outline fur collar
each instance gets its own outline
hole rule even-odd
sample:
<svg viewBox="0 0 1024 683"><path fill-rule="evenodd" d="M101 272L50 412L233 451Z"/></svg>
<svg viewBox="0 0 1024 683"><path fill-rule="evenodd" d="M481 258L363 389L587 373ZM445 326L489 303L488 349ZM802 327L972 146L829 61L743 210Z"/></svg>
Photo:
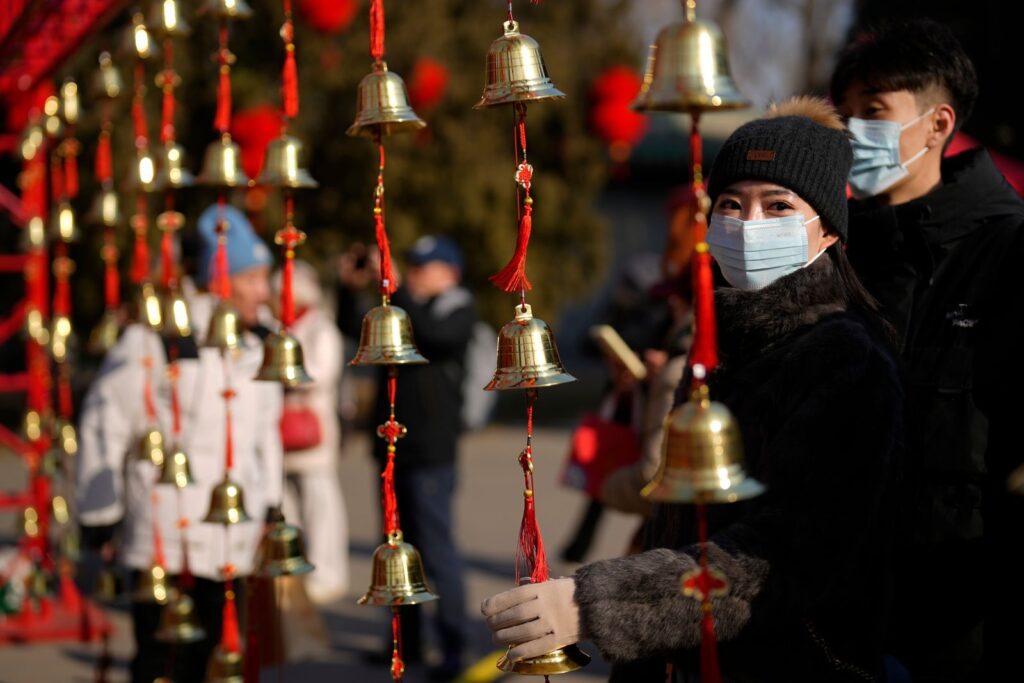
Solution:
<svg viewBox="0 0 1024 683"><path fill-rule="evenodd" d="M719 327L719 343L723 364L741 364L759 354L766 348L799 329L812 325L826 315L844 311L847 307L838 274L830 256L827 252L809 266L783 277L761 290L747 291L731 288L716 290L715 301Z"/></svg>

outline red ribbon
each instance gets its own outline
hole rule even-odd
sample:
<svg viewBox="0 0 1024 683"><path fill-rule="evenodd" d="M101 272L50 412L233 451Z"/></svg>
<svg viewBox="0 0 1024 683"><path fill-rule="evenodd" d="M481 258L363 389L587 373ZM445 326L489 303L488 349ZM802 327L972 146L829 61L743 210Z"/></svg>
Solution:
<svg viewBox="0 0 1024 683"><path fill-rule="evenodd" d="M235 600L235 593L233 589L233 579L229 577L225 585L225 601L223 611L223 621L221 645L222 649L228 652L237 653L241 651L240 641L241 643L237 611Z"/></svg>
<svg viewBox="0 0 1024 683"><path fill-rule="evenodd" d="M171 230L165 230L161 239L161 263L162 272L161 283L164 288L170 288L175 278L175 273L173 253L173 235Z"/></svg>
<svg viewBox="0 0 1024 683"><path fill-rule="evenodd" d="M159 516L158 501L158 496L156 492L153 492L151 499L153 514L153 519L154 555L154 564L164 568L166 564L162 536L159 526L158 520Z"/></svg>
<svg viewBox="0 0 1024 683"><path fill-rule="evenodd" d="M67 270L70 266L70 262L67 256L67 244L59 241L55 246L54 262L56 266L55 271L55 287L53 307L54 315L70 315L71 309L71 296L69 279Z"/></svg>
<svg viewBox="0 0 1024 683"><path fill-rule="evenodd" d="M150 261L148 238L148 204L145 194L140 192L136 198L136 212L132 219L132 224L135 234L131 272L132 283L139 284L149 279Z"/></svg>
<svg viewBox="0 0 1024 683"><path fill-rule="evenodd" d="M70 138L65 146L65 188L66 196L70 199L74 199L79 194L79 184L77 158L74 148L77 142Z"/></svg>
<svg viewBox="0 0 1024 683"><path fill-rule="evenodd" d="M518 546L515 555L515 577L517 585L520 580L520 566L525 565L534 584L549 580L549 569L543 540L536 517L536 512L532 454L533 411L536 398L536 390L527 390L527 445L520 455L519 460L524 476L524 509L521 523Z"/></svg>
<svg viewBox="0 0 1024 683"><path fill-rule="evenodd" d="M58 391L59 411L62 418L71 419L73 412L73 402L69 371L67 365L62 365L58 380Z"/></svg>
<svg viewBox="0 0 1024 683"><path fill-rule="evenodd" d="M230 53L228 49L228 28L226 22L222 22L219 33L219 50L218 54L219 74L217 101L217 106L214 127L222 134L227 132L230 126L231 108Z"/></svg>
<svg viewBox="0 0 1024 683"><path fill-rule="evenodd" d="M383 5L383 0L371 0L370 11L370 53L374 60L378 62L383 59L384 53L385 19Z"/></svg>
<svg viewBox="0 0 1024 683"><path fill-rule="evenodd" d="M175 135L174 118L175 106L174 91L176 74L173 69L173 41L169 36L163 43L165 67L162 76L162 115L160 136L161 142L165 144L173 142Z"/></svg>
<svg viewBox="0 0 1024 683"><path fill-rule="evenodd" d="M707 250L706 243L702 242L698 246L693 258L693 286L695 315L694 334L689 361L690 367L702 365L706 373L710 373L718 364L718 356L716 336L716 323L714 305L713 279L710 254Z"/></svg>
<svg viewBox="0 0 1024 683"><path fill-rule="evenodd" d="M120 274L117 266L118 254L114 229L106 228L104 232L104 244L102 256L105 263L104 280L104 290L105 306L108 311L116 310L120 301Z"/></svg>
<svg viewBox="0 0 1024 683"><path fill-rule="evenodd" d="M295 54L294 37L294 27L292 21L292 7L291 0L284 0L285 23L282 30L282 34L285 44L285 60L282 73L282 95L284 114L287 118L292 119L298 115L299 107L298 80Z"/></svg>

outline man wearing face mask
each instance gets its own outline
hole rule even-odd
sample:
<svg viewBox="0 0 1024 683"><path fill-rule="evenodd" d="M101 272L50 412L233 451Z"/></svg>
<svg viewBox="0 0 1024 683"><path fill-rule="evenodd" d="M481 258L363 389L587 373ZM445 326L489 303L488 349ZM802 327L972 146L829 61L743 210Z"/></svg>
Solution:
<svg viewBox="0 0 1024 683"><path fill-rule="evenodd" d="M950 31L937 23L918 20L855 41L840 58L831 83L831 96L847 119L855 158L849 180L854 198L850 204L849 257L865 285L880 302L899 333L907 378L908 410L908 451L902 520L904 539L897 557L896 610L893 623L892 648L917 681L1001 680L1014 652L1019 615L1024 606L1019 580L1024 568L1015 559L1024 528L1024 498L1008 490L1008 477L1022 462L1015 425L1020 402L1003 398L1016 394L1022 380L1022 312L1016 273L1024 253L1024 204L1004 180L985 151L977 148L943 160L948 142L970 114L978 89L973 65Z"/></svg>

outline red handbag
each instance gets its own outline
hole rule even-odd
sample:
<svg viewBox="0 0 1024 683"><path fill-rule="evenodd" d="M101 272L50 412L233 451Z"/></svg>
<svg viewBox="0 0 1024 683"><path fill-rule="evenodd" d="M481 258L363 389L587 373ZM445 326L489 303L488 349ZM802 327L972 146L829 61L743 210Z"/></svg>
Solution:
<svg viewBox="0 0 1024 683"><path fill-rule="evenodd" d="M321 424L318 417L312 409L306 406L295 406L285 403L280 421L280 428L282 445L285 452L306 450L318 446L322 440Z"/></svg>
<svg viewBox="0 0 1024 683"><path fill-rule="evenodd" d="M611 472L637 462L641 456L639 436L627 425L602 419L593 413L586 413L571 437L569 454L562 473L561 483L568 487L584 491L594 498L598 498L604 481Z"/></svg>

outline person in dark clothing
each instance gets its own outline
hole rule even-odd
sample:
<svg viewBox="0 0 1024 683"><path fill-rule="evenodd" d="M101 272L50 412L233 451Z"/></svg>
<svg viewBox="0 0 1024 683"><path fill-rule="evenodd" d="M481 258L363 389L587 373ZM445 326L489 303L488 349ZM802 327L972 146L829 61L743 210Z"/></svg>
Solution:
<svg viewBox="0 0 1024 683"><path fill-rule="evenodd" d="M810 683L882 680L882 629L886 607L892 474L902 443L902 391L885 324L854 275L841 247L847 233L845 186L852 153L839 116L822 100L802 99L773 108L766 118L745 124L730 136L717 156L710 176L709 195L714 204L707 239L713 257L732 286L716 292L721 364L709 377L710 397L725 404L738 421L749 473L768 487L759 497L709 509L708 563L728 578L729 592L713 601L723 680ZM512 646L510 657L530 657L587 637L615 664L611 681L665 682L667 661L672 663L676 681L696 681L701 630L701 603L681 594L681 577L699 566L692 506L656 505L644 554L586 564L571 577L511 590L486 600L481 607L498 642Z"/></svg>
<svg viewBox="0 0 1024 683"><path fill-rule="evenodd" d="M391 298L391 303L408 313L419 352L430 361L425 365L404 366L399 370L395 408L396 417L409 431L399 442L395 466L395 485L399 516L405 540L420 549L427 577L436 593L444 598L436 603L442 663L430 673L433 680L453 680L460 671L466 624L463 565L452 535L452 502L457 482L456 458L459 440L465 355L477 318L473 296L460 286L462 255L457 245L445 237L422 236L407 253L405 280ZM358 278L342 271L339 292L339 322L344 330L362 317L354 291L346 284L358 284ZM417 661L422 645L419 606L403 608L403 645L408 661ZM389 408L386 392L379 390L374 411L373 427L388 420ZM386 459L386 441L374 438L374 456L382 468Z"/></svg>
<svg viewBox="0 0 1024 683"><path fill-rule="evenodd" d="M949 28L924 20L900 24L854 42L841 57L831 83L832 96L853 134L854 163L851 184L849 259L898 331L906 370L908 406L908 449L902 500L902 530L892 626L892 649L917 682L996 681L1016 663L1023 601L1019 544L1024 535L1024 499L1007 491L1007 478L1022 461L1017 423L1021 404L1018 390L1024 378L1022 311L1018 274L1024 253L1024 201L1014 193L984 150L974 149L944 160L943 152L972 109L977 90L974 68ZM963 598L948 599L963 589Z"/></svg>

